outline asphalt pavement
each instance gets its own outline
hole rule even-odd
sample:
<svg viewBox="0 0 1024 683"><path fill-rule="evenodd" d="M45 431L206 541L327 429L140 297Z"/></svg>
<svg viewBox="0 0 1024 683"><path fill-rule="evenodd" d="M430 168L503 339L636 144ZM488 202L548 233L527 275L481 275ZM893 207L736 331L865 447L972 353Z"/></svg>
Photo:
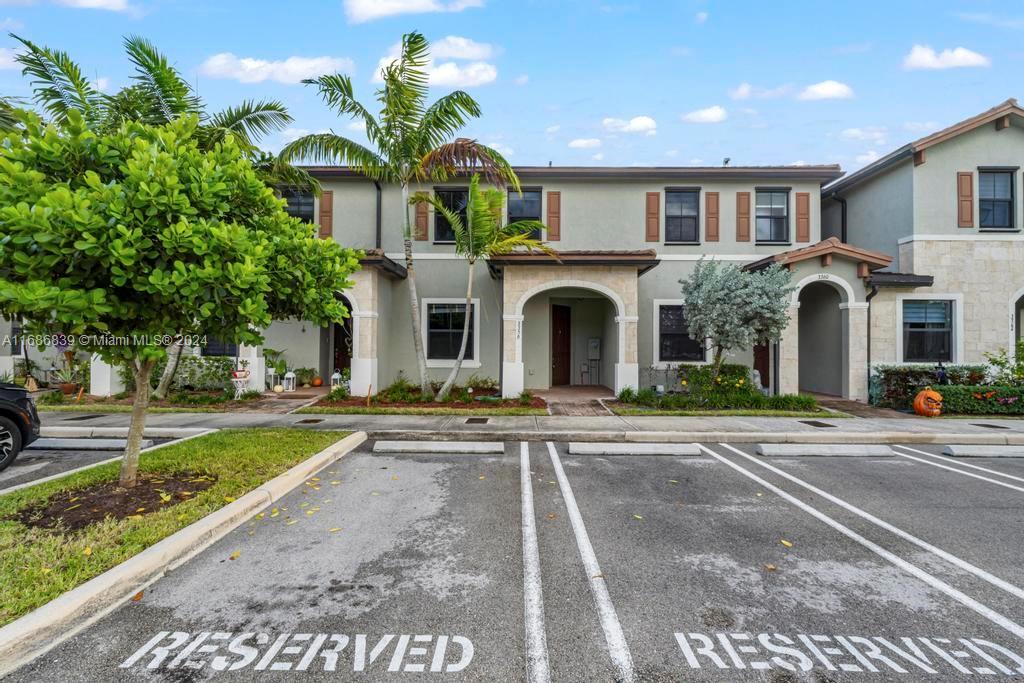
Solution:
<svg viewBox="0 0 1024 683"><path fill-rule="evenodd" d="M762 457L753 445L703 444L699 456L569 456L565 443L509 442L499 455L430 454L374 455L368 442L114 612L8 677L9 681L278 681L377 680L534 681L932 681L1024 679L1024 570L1024 458L956 460L940 455L941 447L895 447L890 457Z"/></svg>

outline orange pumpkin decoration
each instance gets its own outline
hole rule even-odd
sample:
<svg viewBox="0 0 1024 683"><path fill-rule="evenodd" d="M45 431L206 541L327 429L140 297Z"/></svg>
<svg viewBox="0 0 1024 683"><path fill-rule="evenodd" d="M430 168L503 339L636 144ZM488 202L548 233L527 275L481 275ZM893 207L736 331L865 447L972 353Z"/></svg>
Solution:
<svg viewBox="0 0 1024 683"><path fill-rule="evenodd" d="M913 402L913 406L914 412L918 415L928 417L935 417L941 415L943 398L941 394L928 386L917 394Z"/></svg>
<svg viewBox="0 0 1024 683"><path fill-rule="evenodd" d="M316 377L315 376L311 382L311 383L313 387L319 387L323 385L323 380L321 377L317 376Z"/></svg>

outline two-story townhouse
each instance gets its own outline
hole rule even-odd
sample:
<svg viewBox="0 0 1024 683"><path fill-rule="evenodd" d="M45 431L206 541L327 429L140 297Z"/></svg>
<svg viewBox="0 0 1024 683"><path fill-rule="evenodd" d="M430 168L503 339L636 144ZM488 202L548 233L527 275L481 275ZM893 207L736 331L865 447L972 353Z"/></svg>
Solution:
<svg viewBox="0 0 1024 683"><path fill-rule="evenodd" d="M1024 159L1024 110L1012 98L987 111L901 147L865 167L826 186L822 192L823 234L863 248L899 257L892 267L871 273L863 282L870 292L870 326L869 363L985 363L985 354L1013 348L1020 335L1021 312L1024 307L1024 208L1021 203L1024 178L1019 170Z"/></svg>

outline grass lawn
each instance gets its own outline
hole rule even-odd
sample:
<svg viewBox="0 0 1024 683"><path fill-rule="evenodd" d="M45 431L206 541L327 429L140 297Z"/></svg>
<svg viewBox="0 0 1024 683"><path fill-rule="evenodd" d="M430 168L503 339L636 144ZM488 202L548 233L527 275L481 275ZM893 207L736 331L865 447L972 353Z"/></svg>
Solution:
<svg viewBox="0 0 1024 683"><path fill-rule="evenodd" d="M528 407L458 408L401 406L397 407L384 407L378 406L364 407L350 406L338 407L310 406L299 409L295 413L320 414L400 415L465 415L488 416L514 416L549 415L545 408Z"/></svg>
<svg viewBox="0 0 1024 683"><path fill-rule="evenodd" d="M140 471L167 476L181 471L204 472L215 478L213 485L181 503L133 518L111 519L74 531L29 527L11 518L24 508L40 505L56 494L67 496L69 491L118 479L119 463L111 463L21 490L0 497L0 625L6 624L111 568L179 530L209 514L346 436L348 432L293 429L224 430L141 455Z"/></svg>
<svg viewBox="0 0 1024 683"><path fill-rule="evenodd" d="M609 406L617 415L628 416L676 416L699 417L737 416L760 417L818 418L832 419L837 418L847 418L852 417L845 413L839 413L821 410L817 411L788 411L766 410L712 410L700 411L668 410L641 408L625 408L613 406Z"/></svg>

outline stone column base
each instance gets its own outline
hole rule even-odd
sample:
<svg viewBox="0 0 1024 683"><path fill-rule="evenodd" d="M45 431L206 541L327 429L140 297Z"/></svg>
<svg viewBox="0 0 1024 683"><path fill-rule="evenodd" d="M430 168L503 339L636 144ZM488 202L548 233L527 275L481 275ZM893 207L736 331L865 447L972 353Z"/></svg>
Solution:
<svg viewBox="0 0 1024 683"><path fill-rule="evenodd" d="M517 398L524 389L524 363L520 362L503 362L502 367L502 398Z"/></svg>
<svg viewBox="0 0 1024 683"><path fill-rule="evenodd" d="M638 390L639 374L639 368L638 363L615 363L615 375L614 390L616 395L625 388L629 387L634 390Z"/></svg>
<svg viewBox="0 0 1024 683"><path fill-rule="evenodd" d="M94 396L107 397L123 392L125 387L118 374L118 370L101 359L95 354L91 359L89 394Z"/></svg>
<svg viewBox="0 0 1024 683"><path fill-rule="evenodd" d="M376 358L369 359L365 358L351 358L350 394L356 396L364 396L376 394L380 387L378 385L378 371Z"/></svg>

